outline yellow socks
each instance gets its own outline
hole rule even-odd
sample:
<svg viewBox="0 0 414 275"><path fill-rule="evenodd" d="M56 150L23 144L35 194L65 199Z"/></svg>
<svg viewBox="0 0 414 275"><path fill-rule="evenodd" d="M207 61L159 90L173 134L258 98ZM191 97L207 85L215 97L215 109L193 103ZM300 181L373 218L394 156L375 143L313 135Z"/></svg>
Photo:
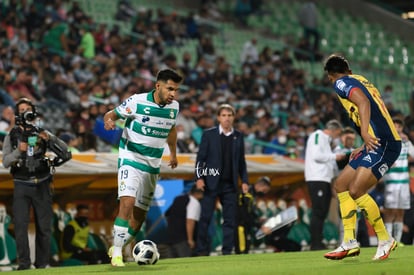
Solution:
<svg viewBox="0 0 414 275"><path fill-rule="evenodd" d="M348 191L347 191L336 194L338 195L338 196L341 215L344 229L344 237L342 241L347 242L351 240L356 239L355 234L356 221L357 217L356 218L357 209L356 211L357 206L355 202L350 195Z"/></svg>
<svg viewBox="0 0 414 275"><path fill-rule="evenodd" d="M365 194L354 201L356 202L356 203L361 209L363 211L369 222L373 227L377 235L379 241L380 240L387 240L389 239L389 235L386 229L380 214L379 208L375 201L374 201L370 195L366 194Z"/></svg>

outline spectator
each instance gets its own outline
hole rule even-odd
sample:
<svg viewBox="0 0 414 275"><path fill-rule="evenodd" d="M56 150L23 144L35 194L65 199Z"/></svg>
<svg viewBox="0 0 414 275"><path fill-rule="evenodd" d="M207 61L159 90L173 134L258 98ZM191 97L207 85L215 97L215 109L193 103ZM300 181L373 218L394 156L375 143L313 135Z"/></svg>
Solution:
<svg viewBox="0 0 414 275"><path fill-rule="evenodd" d="M259 53L257 47L257 40L256 38L252 38L244 43L241 53L241 57L240 58L241 64L246 64L244 63L253 64L259 61Z"/></svg>
<svg viewBox="0 0 414 275"><path fill-rule="evenodd" d="M117 11L115 17L117 20L126 21L131 20L135 15L136 17L137 12L133 6L130 0L119 0L118 2L118 6Z"/></svg>
<svg viewBox="0 0 414 275"><path fill-rule="evenodd" d="M71 133L69 132L64 132L58 137L68 145L68 149L73 153L79 153L79 149L77 148L79 143L79 141L77 137Z"/></svg>
<svg viewBox="0 0 414 275"><path fill-rule="evenodd" d="M235 6L235 8L234 13L239 22L242 26L246 26L247 24L247 20L248 16L252 13L252 9L250 0L237 0Z"/></svg>
<svg viewBox="0 0 414 275"><path fill-rule="evenodd" d="M15 117L15 113L12 107L10 106L4 106L1 113L0 122L0 131L4 133L2 134L6 134L14 127ZM3 135L3 138L1 139L3 142L4 137Z"/></svg>
<svg viewBox="0 0 414 275"><path fill-rule="evenodd" d="M63 233L61 237L62 248L61 253L61 260L76 259L89 264L94 264L109 263L109 258L105 250L97 250L94 248L88 246L88 240L90 236L89 215L89 207L83 204L79 204L76 208L76 214L73 220L69 221L64 228Z"/></svg>
<svg viewBox="0 0 414 275"><path fill-rule="evenodd" d="M201 212L201 206L199 201L203 198L203 191L197 188L195 183L188 194L183 194L176 197L171 205L166 212L165 216L167 217L168 227L169 257L173 258L182 257L188 257L193 256L196 243L195 241L197 229L197 223L199 220Z"/></svg>
<svg viewBox="0 0 414 275"><path fill-rule="evenodd" d="M6 90L12 98L16 101L21 97L25 97L29 99L33 102L36 103L36 102L41 100L41 97L34 88L32 84L32 78L28 69L24 68L19 68L21 69L16 70L16 79L6 87Z"/></svg>
<svg viewBox="0 0 414 275"><path fill-rule="evenodd" d="M69 52L69 48L68 46L67 39L68 27L66 23L56 20L58 19L52 19L49 15L45 20L45 28L42 39L43 44L53 50L60 52Z"/></svg>
<svg viewBox="0 0 414 275"><path fill-rule="evenodd" d="M286 148L288 140L288 131L285 129L281 127L277 129L275 134L273 138L271 139L270 143L276 147L264 147L263 152L265 154L274 154L281 155L283 156L287 154L287 150Z"/></svg>
<svg viewBox="0 0 414 275"><path fill-rule="evenodd" d="M298 19L300 24L303 28L304 34L304 38L306 42L311 43L309 38L313 37L313 43L311 48L312 53L316 53L319 49L319 44L320 34L318 28L318 11L316 6L314 2L310 1L302 4L298 14Z"/></svg>
<svg viewBox="0 0 414 275"><path fill-rule="evenodd" d="M339 142L334 149L335 154L336 153L342 153L348 155L343 160L339 161L336 162L339 170L341 171L348 163L349 161L349 157L351 153L355 148L356 150L356 132L353 128L349 127L345 127L342 132L339 139Z"/></svg>
<svg viewBox="0 0 414 275"><path fill-rule="evenodd" d="M91 26L84 24L80 27L80 32L81 38L77 53L84 57L86 59L93 59L95 56L95 39L91 32Z"/></svg>

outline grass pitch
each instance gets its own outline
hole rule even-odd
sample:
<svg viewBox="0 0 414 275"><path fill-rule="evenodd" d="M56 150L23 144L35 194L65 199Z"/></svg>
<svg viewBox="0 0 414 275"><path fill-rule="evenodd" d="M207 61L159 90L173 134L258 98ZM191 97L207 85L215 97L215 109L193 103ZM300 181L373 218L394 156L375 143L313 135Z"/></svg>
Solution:
<svg viewBox="0 0 414 275"><path fill-rule="evenodd" d="M109 264L68 267L57 267L45 269L21 271L17 274L46 274L66 275L117 274L175 274L179 275L190 274L194 274L198 275L205 274L256 274L260 275L265 274L301 274L305 275L316 274L371 274L414 274L414 246L399 247L393 251L388 259L383 261L372 261L371 259L376 251L376 247L362 248L359 256L351 258L347 258L337 261L324 259L323 255L326 251L293 252L258 254L200 257L169 259L160 259L157 264L149 266L139 266L134 263L127 263L126 267L122 268L113 268Z"/></svg>

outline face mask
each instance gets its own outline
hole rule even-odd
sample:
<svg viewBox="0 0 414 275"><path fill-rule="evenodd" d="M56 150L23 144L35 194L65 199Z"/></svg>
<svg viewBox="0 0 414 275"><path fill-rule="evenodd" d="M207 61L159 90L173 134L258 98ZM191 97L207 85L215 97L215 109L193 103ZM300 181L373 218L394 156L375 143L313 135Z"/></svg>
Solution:
<svg viewBox="0 0 414 275"><path fill-rule="evenodd" d="M177 139L183 140L185 137L185 132L183 131L178 131L177 134Z"/></svg>
<svg viewBox="0 0 414 275"><path fill-rule="evenodd" d="M119 99L117 95L114 95L110 96L110 102L114 104L118 104L119 103Z"/></svg>
<svg viewBox="0 0 414 275"><path fill-rule="evenodd" d="M35 126L39 128L43 128L44 126L44 121L41 119L37 119L35 122Z"/></svg>
<svg viewBox="0 0 414 275"><path fill-rule="evenodd" d="M286 109L288 106L288 102L286 101L282 101L280 104L282 108Z"/></svg>
<svg viewBox="0 0 414 275"><path fill-rule="evenodd" d="M86 226L88 223L88 218L86 217L78 216L80 217L76 217L76 221L81 225Z"/></svg>
<svg viewBox="0 0 414 275"><path fill-rule="evenodd" d="M278 139L278 143L281 144L285 144L287 141L287 136L279 136Z"/></svg>

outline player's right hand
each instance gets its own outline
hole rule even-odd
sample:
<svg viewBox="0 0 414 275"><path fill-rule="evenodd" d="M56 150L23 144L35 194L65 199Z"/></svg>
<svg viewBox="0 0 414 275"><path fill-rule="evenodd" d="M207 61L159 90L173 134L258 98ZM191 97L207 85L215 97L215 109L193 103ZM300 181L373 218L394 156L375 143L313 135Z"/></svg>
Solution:
<svg viewBox="0 0 414 275"><path fill-rule="evenodd" d="M115 121L114 121L111 118L107 119L104 123L104 128L107 130L114 130L115 128Z"/></svg>
<svg viewBox="0 0 414 275"><path fill-rule="evenodd" d="M362 137L364 141L367 152L372 151L374 151L380 146L379 139L370 135L371 134L366 134L368 135L362 135Z"/></svg>

